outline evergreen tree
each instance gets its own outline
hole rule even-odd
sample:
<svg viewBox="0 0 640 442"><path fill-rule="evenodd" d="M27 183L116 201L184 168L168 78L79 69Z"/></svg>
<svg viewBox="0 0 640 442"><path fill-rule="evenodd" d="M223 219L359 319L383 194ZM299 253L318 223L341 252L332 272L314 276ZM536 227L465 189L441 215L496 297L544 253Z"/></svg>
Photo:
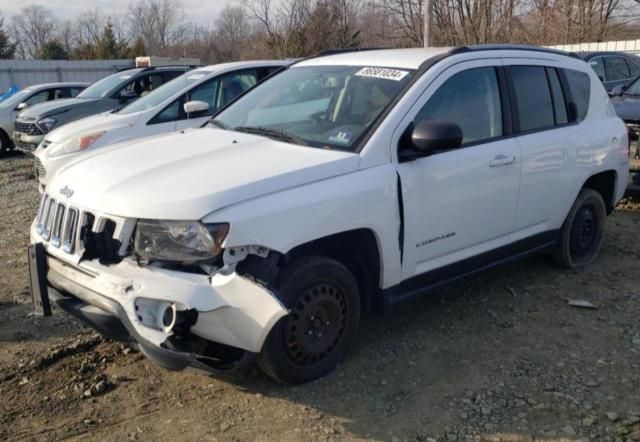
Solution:
<svg viewBox="0 0 640 442"><path fill-rule="evenodd" d="M119 42L116 38L115 34L113 30L113 26L111 22L107 22L97 46L96 50L97 58L102 59L113 59L126 58L127 56L128 48L126 42Z"/></svg>
<svg viewBox="0 0 640 442"><path fill-rule="evenodd" d="M43 47L40 54L39 58L46 60L69 60L69 54L65 50L63 46L56 40L49 40Z"/></svg>
<svg viewBox="0 0 640 442"><path fill-rule="evenodd" d="M4 24L4 18L0 16L0 59L13 59L16 48L16 44L10 42L6 33L3 28Z"/></svg>

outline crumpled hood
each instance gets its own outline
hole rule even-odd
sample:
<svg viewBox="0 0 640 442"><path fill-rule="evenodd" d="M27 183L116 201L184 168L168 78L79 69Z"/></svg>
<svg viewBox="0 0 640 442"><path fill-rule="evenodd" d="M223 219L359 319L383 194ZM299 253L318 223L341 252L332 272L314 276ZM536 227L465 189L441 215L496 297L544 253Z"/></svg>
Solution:
<svg viewBox="0 0 640 442"><path fill-rule="evenodd" d="M612 98L612 103L615 109L618 116L625 121L640 121L640 97L624 96Z"/></svg>
<svg viewBox="0 0 640 442"><path fill-rule="evenodd" d="M218 209L256 197L354 171L358 168L361 156L352 153L301 146L275 141L264 137L210 128L188 130L182 133L151 137L131 142L123 142L88 154L62 168L47 186L48 193L70 204L108 214L125 217L155 219L199 219ZM61 189L65 189L65 193L69 198L60 194Z"/></svg>
<svg viewBox="0 0 640 442"><path fill-rule="evenodd" d="M133 125L139 117L139 113L123 115L117 113L108 112L84 118L62 126L52 131L46 136L46 140L50 141L54 143L76 136L87 134L94 132L111 130L129 125Z"/></svg>
<svg viewBox="0 0 640 442"><path fill-rule="evenodd" d="M93 102L98 100L90 99L69 98L67 99L63 99L40 103L29 107L22 111L18 116L22 118L35 118L39 119L46 116L52 116L79 106L91 106Z"/></svg>

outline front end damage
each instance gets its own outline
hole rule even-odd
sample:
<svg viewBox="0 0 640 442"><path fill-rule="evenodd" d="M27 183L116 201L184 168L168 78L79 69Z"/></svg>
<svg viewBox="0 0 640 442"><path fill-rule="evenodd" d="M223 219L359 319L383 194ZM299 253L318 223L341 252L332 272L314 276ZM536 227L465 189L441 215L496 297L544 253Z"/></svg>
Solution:
<svg viewBox="0 0 640 442"><path fill-rule="evenodd" d="M48 297L62 309L80 319L108 338L126 342L140 349L146 356L167 369L178 370L189 368L209 372L233 368L242 364L254 354L259 353L270 330L288 311L264 284L237 273L238 254L230 258L231 264L209 274L151 265L142 265L131 254L128 245L135 228L129 220L74 208L58 209L59 205L50 210L53 219L43 221L41 212L31 228L31 244L42 244L42 258Z"/></svg>

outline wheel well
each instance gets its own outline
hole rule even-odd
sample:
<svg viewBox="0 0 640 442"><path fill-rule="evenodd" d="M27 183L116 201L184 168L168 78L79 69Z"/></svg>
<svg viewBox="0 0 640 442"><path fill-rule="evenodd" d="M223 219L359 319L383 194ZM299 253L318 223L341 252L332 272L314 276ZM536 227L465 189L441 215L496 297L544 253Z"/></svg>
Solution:
<svg viewBox="0 0 640 442"><path fill-rule="evenodd" d="M592 176L586 181L582 188L588 188L598 192L604 200L607 211L607 215L611 214L614 208L616 182L617 178L617 173L612 170L608 171L602 172Z"/></svg>
<svg viewBox="0 0 640 442"><path fill-rule="evenodd" d="M285 255L285 262L311 255L322 255L337 260L347 267L356 279L360 293L362 309L366 311L378 311L381 307L379 294L380 282L380 255L375 234L369 229L359 229L331 235L311 241L295 248Z"/></svg>

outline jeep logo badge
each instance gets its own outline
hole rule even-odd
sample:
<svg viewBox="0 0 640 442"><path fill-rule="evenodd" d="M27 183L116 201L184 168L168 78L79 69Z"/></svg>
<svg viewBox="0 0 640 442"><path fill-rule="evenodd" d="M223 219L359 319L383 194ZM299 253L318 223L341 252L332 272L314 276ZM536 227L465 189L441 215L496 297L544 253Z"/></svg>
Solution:
<svg viewBox="0 0 640 442"><path fill-rule="evenodd" d="M60 188L60 193L67 198L69 198L73 195L74 191L67 186L65 185L61 190Z"/></svg>

